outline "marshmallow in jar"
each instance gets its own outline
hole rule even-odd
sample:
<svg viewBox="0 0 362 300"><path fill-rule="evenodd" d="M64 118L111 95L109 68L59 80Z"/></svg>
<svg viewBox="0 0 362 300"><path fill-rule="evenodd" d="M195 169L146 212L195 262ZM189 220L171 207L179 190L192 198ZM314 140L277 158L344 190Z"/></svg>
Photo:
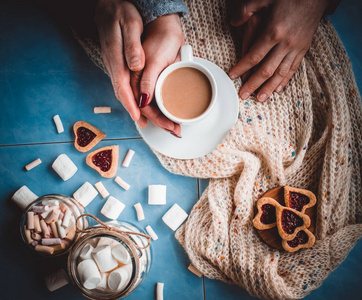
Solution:
<svg viewBox="0 0 362 300"><path fill-rule="evenodd" d="M84 213L84 208L73 199L63 195L51 194L40 197L28 205L25 209L20 225L21 234L24 242L35 252L45 256L58 256L68 252L74 243L76 238L76 231L75 222L77 217ZM87 227L87 222L85 218L81 218L78 223L81 228Z"/></svg>
<svg viewBox="0 0 362 300"><path fill-rule="evenodd" d="M145 278L150 268L151 258L150 247L143 249L138 249L134 246L144 247L148 245L148 240L142 236L129 234L123 235L100 226L94 226L78 240L71 250L68 259L68 273L71 281L81 294L89 299L118 299L126 297L140 286ZM143 233L140 229L130 223L124 222L113 221L105 223L108 225L124 231L139 233Z"/></svg>

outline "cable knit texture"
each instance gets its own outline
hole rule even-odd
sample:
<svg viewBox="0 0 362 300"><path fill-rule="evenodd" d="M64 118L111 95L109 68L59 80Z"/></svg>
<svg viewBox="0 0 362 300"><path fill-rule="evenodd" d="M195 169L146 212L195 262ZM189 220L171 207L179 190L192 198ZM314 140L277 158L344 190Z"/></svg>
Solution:
<svg viewBox="0 0 362 300"><path fill-rule="evenodd" d="M311 47L297 72L280 95L274 93L268 101L260 103L253 98L239 101L239 119L225 140L211 153L198 159L180 160L167 157L155 152L163 166L172 173L201 178L210 178L209 186L193 208L187 221L176 233L176 237L184 247L191 261L205 276L241 286L254 296L272 299L295 299L302 298L321 285L327 277L345 258L362 234L361 131L362 126L361 101L347 53L328 19L322 19ZM311 190L318 196L317 209L316 243L312 248L290 253L273 249L260 239L252 224L254 203L268 190L280 185L288 185ZM182 21L187 44L192 45L195 55L210 60L227 71L237 62L240 51L240 41L230 31L226 17L225 2L217 0L197 1L188 0L189 18ZM103 69L98 42L82 39L81 43L91 58ZM240 82L235 82L235 88L240 88Z"/></svg>

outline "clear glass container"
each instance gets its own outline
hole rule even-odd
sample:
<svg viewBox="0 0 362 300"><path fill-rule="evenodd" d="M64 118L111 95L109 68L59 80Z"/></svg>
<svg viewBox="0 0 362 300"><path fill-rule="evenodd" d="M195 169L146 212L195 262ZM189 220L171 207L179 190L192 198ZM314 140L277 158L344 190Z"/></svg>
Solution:
<svg viewBox="0 0 362 300"><path fill-rule="evenodd" d="M75 221L81 214L85 213L85 210L75 199L59 194L49 194L38 198L27 206L22 216L20 226L20 233L25 244L34 252L43 256L50 257L60 256L68 252L74 244L77 238L75 231L76 227L73 228L72 223L75 227ZM64 228L66 233L66 238L61 239L62 243L58 245L48 245L44 248L40 247L42 250L37 249L35 244L42 246L43 241L42 239L47 238L51 239L55 237L51 228L57 225L49 223L45 223L51 234L45 236L43 230L37 233L41 239L39 241L32 238L33 242L29 242L29 230L31 235L36 233L36 227L33 231L28 229L28 212L32 212L39 217L39 223L46 220L46 216L41 214L46 212L33 212L37 208L38 210L45 206L48 206L48 210L52 211L54 206L58 209L60 215L65 213L69 209L71 213L69 219L71 228ZM78 220L78 227L82 229L86 228L88 225L87 219L83 217ZM44 249L49 250L47 247L53 247L54 252L52 253L44 251ZM58 203L58 205L42 205L42 203ZM69 232L74 235L72 239L69 238L70 236Z"/></svg>
<svg viewBox="0 0 362 300"><path fill-rule="evenodd" d="M142 283L149 271L151 263L151 246L147 247L149 243L148 239L137 234L145 234L137 226L123 221L111 221L104 224L119 229L125 232L138 233L136 234L119 234L118 232L107 229L99 225L97 225L87 229L88 232L83 234L77 241L70 252L68 258L68 274L71 282L83 296L89 299L118 299L123 298L134 292ZM97 262L98 269L94 272L102 274L102 281L104 275L107 279L102 283L96 283L96 288L86 288L83 281L85 277L78 273L78 266L85 258L81 256L83 248L91 246L98 250L101 239L104 246L104 241L110 239L107 243L112 249L112 257L114 247L122 245L129 255L130 260L127 264L123 264L118 261L118 265L109 271L104 273L100 272L100 268ZM109 282L110 274L124 267L129 268L128 281L121 289L115 291L110 288ZM141 248L146 247L145 249L138 249L135 245ZM94 251L91 253L94 259Z"/></svg>

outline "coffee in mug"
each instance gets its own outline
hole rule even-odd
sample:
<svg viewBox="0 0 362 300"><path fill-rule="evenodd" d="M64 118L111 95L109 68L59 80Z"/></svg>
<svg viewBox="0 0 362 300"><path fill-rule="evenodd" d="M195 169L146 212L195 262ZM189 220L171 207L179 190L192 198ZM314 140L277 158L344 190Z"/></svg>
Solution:
<svg viewBox="0 0 362 300"><path fill-rule="evenodd" d="M206 111L210 104L212 99L212 86L207 76L201 71L192 67L181 67L171 72L164 80L161 89L161 95L163 104L166 110L175 117L182 119L192 119L201 115Z"/></svg>
<svg viewBox="0 0 362 300"><path fill-rule="evenodd" d="M155 89L155 96L156 102L161 112L170 120L179 124L188 125L194 124L205 118L211 111L215 105L217 98L217 87L215 79L212 73L204 66L193 59L192 49L190 45L185 45L181 47L181 61L169 65L160 75L157 81Z"/></svg>

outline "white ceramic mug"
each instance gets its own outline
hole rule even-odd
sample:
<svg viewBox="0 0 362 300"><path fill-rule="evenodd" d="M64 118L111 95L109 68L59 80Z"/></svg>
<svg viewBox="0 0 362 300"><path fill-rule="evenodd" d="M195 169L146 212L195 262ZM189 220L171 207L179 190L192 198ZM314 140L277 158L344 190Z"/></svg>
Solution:
<svg viewBox="0 0 362 300"><path fill-rule="evenodd" d="M206 68L197 62L193 61L193 57L192 48L190 45L184 45L181 49L181 61L170 65L161 73L157 81L155 91L155 98L159 108L164 115L169 119L179 124L193 124L201 120L207 116L213 108L216 101L217 87L215 79L211 72ZM161 89L165 79L169 74L175 70L184 67L188 67L196 69L202 72L208 79L210 83L212 90L212 97L209 105L207 109L200 115L194 118L190 119L185 119L179 118L175 116L168 112L163 104Z"/></svg>

